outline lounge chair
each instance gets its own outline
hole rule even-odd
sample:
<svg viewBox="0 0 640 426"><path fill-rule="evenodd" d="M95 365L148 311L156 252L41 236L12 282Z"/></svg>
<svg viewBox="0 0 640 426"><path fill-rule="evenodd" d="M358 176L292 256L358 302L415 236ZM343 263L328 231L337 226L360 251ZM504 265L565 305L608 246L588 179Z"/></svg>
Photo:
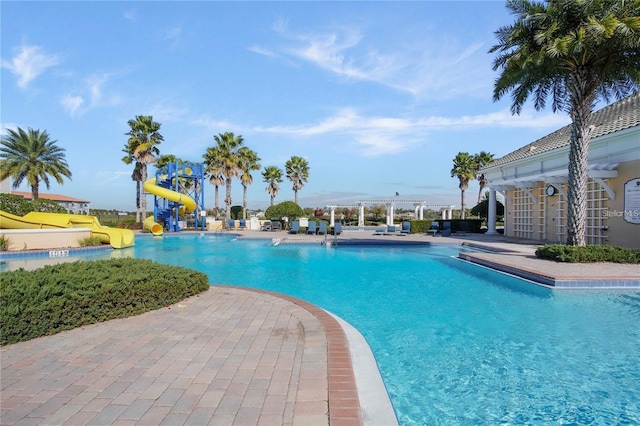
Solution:
<svg viewBox="0 0 640 426"><path fill-rule="evenodd" d="M278 230L278 231L282 230L282 225L280 221L276 219L271 219L271 231L275 231Z"/></svg>
<svg viewBox="0 0 640 426"><path fill-rule="evenodd" d="M430 226L431 227L427 230L427 234L435 236L439 231L439 222L435 221L433 221Z"/></svg>
<svg viewBox="0 0 640 426"><path fill-rule="evenodd" d="M444 222L443 223L443 229L441 233L442 236L445 237L451 236L452 229L451 228L451 223L450 221L446 221Z"/></svg>
<svg viewBox="0 0 640 426"><path fill-rule="evenodd" d="M327 226L326 222L322 221L318 223L319 224L317 232L318 235L325 235L327 231Z"/></svg>
<svg viewBox="0 0 640 426"><path fill-rule="evenodd" d="M261 231L271 231L271 223L269 220L268 222L264 222L261 226Z"/></svg>
<svg viewBox="0 0 640 426"><path fill-rule="evenodd" d="M397 229L395 225L388 225L387 228L386 232L382 235L396 235L397 231Z"/></svg>
<svg viewBox="0 0 640 426"><path fill-rule="evenodd" d="M240 219L239 222L239 229L242 230L246 230L247 228L246 224L246 220L244 219Z"/></svg>
<svg viewBox="0 0 640 426"><path fill-rule="evenodd" d="M384 235L386 233L387 229L388 228L382 227L376 229L373 235Z"/></svg>
<svg viewBox="0 0 640 426"><path fill-rule="evenodd" d="M291 225L291 229L289 231L290 234L298 234L300 230L300 222L298 221L293 221Z"/></svg>
<svg viewBox="0 0 640 426"><path fill-rule="evenodd" d="M404 235L405 236L410 234L411 232L411 222L409 221L405 221L402 223L402 227L400 231L400 235Z"/></svg>
<svg viewBox="0 0 640 426"><path fill-rule="evenodd" d="M317 229L316 226L316 222L314 221L309 221L309 222L306 234L316 234Z"/></svg>
<svg viewBox="0 0 640 426"><path fill-rule="evenodd" d="M336 222L334 226L333 233L335 235L340 235L342 232L342 225L340 222Z"/></svg>
<svg viewBox="0 0 640 426"><path fill-rule="evenodd" d="M230 219L229 221L228 219L227 225L228 229L235 229L235 220Z"/></svg>

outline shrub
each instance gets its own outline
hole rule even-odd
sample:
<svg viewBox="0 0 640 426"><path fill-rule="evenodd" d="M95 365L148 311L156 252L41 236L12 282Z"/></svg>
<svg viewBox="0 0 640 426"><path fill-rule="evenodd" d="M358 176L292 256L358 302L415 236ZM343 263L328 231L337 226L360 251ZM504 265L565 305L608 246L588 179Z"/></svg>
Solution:
<svg viewBox="0 0 640 426"><path fill-rule="evenodd" d="M0 286L0 317L3 321L0 346L56 333L80 326L139 314L166 306L208 289L208 278L205 274L185 268L159 264L149 260L125 258L93 261L81 261L51 265L32 271L20 270L1 273Z"/></svg>
<svg viewBox="0 0 640 426"><path fill-rule="evenodd" d="M277 218L288 217L290 222L304 215L302 208L293 201L285 201L276 205L268 207L265 212L265 217L269 219L272 218Z"/></svg>
<svg viewBox="0 0 640 426"><path fill-rule="evenodd" d="M10 246L10 240L7 236L3 234L4 235L0 235L0 251L8 251L8 250Z"/></svg>
<svg viewBox="0 0 640 426"><path fill-rule="evenodd" d="M79 240L79 245L82 247L96 246L100 246L102 243L102 239L98 236L92 235L92 236L85 238Z"/></svg>
<svg viewBox="0 0 640 426"><path fill-rule="evenodd" d="M549 259L561 262L576 263L610 262L619 263L640 263L640 249L634 249L608 245L573 246L558 244L553 244L541 247L536 250L536 257L544 259Z"/></svg>
<svg viewBox="0 0 640 426"><path fill-rule="evenodd" d="M20 196L10 194L6 194L2 193L4 194L0 194L0 210L10 213L15 215L22 216L28 213L33 210L31 203Z"/></svg>
<svg viewBox="0 0 640 426"><path fill-rule="evenodd" d="M47 199L39 198L39 199L31 201L32 210L37 212L50 213L67 213L67 210L57 203L53 201Z"/></svg>

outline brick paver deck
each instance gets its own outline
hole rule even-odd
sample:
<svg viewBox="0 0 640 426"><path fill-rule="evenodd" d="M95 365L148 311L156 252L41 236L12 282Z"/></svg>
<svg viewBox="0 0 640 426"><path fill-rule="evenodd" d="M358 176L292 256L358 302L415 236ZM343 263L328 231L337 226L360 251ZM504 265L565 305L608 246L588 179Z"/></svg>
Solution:
<svg viewBox="0 0 640 426"><path fill-rule="evenodd" d="M233 287L213 287L208 291L166 308L136 316L83 327L54 335L3 347L1 351L1 424L128 425L132 424L167 425L187 424L244 425L329 425L362 425L362 417L346 338L340 325L326 312L305 302L293 298Z"/></svg>

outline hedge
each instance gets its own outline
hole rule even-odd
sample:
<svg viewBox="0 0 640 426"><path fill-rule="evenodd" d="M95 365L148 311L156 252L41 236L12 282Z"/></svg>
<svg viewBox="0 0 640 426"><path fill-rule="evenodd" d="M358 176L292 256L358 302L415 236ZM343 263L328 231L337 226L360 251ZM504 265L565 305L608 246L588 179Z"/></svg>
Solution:
<svg viewBox="0 0 640 426"><path fill-rule="evenodd" d="M80 261L47 266L33 271L20 270L0 273L0 317L2 321L0 346L60 332L80 326L139 314L173 304L187 297L206 291L209 287L207 275L187 268L159 264L149 260L125 258L93 261Z"/></svg>
<svg viewBox="0 0 640 426"><path fill-rule="evenodd" d="M609 245L572 246L559 244L552 244L543 246L538 248L535 253L538 258L555 260L560 262L577 263L609 262L620 263L631 263L633 264L640 263L640 249L635 249Z"/></svg>

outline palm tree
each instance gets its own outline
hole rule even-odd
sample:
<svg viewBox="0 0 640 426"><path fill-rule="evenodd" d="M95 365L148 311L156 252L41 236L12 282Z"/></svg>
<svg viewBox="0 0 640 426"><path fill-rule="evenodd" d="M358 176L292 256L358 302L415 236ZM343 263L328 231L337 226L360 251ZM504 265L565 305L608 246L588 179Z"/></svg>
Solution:
<svg viewBox="0 0 640 426"><path fill-rule="evenodd" d="M240 168L241 170L240 181L243 187L243 219L246 219L247 201L247 187L253 183L253 178L250 171L255 171L260 169L259 158L256 153L248 148L244 147L239 150L239 154L241 158L241 164Z"/></svg>
<svg viewBox="0 0 640 426"><path fill-rule="evenodd" d="M157 146L165 139L159 132L161 124L153 121L152 116L136 116L135 120L129 120L128 124L130 128L129 132L125 133L129 138L123 150L127 155L121 159L126 164L130 164L135 161L135 169L132 178L136 183L136 190L137 208L136 219L138 222L146 218L147 201L146 196L142 192L141 183L147 179L147 166L155 161L155 155L159 155L159 150Z"/></svg>
<svg viewBox="0 0 640 426"><path fill-rule="evenodd" d="M304 185L307 181L309 176L309 166L307 161L301 157L293 156L285 164L286 172L286 176L293 184L293 189L295 196L295 203L298 204L298 191L303 188Z"/></svg>
<svg viewBox="0 0 640 426"><path fill-rule="evenodd" d="M493 70L502 70L494 86L493 100L497 101L509 91L512 95L511 113L519 115L526 100L532 95L536 110L544 109L548 97L552 99L552 111L566 111L572 119L569 154L567 220L567 245L585 245L585 228L586 224L588 148L591 135L591 115L598 98L607 101L614 97L619 99L637 90L640 79L640 2L625 0L552 0L542 3L525 0L511 0L506 4L516 17L515 23L495 31L499 42L490 49L490 53L499 52L493 63Z"/></svg>
<svg viewBox="0 0 640 426"><path fill-rule="evenodd" d="M56 145L57 141L51 140L47 131L34 130L30 128L26 131L18 127L17 130L6 129L8 134L2 136L0 151L0 181L12 176L13 182L12 187L16 190L25 178L31 188L32 200L38 199L40 182L44 182L47 188L50 188L49 176L53 177L59 184L63 184L63 177L71 179L71 173L65 158L65 149Z"/></svg>
<svg viewBox="0 0 640 426"><path fill-rule="evenodd" d="M478 172L484 167L493 161L495 155L484 151L482 151L478 154L475 154L474 159L478 173L476 177L479 183L479 188L477 205L481 202L482 193L484 189L488 183L484 173Z"/></svg>
<svg viewBox="0 0 640 426"><path fill-rule="evenodd" d="M236 137L233 132L226 132L213 136L217 146L210 147L203 156L207 170L213 175L223 178L226 187L225 208L225 219L228 221L231 217L231 207L232 199L231 195L232 183L232 178L240 174L242 158L238 151L243 147L243 139L240 135Z"/></svg>
<svg viewBox="0 0 640 426"><path fill-rule="evenodd" d="M459 180L459 187L461 191L461 219L465 219L466 215L465 192L468 188L469 182L475 178L477 172L476 163L473 156L470 155L466 152L459 152L453 160L454 165L451 171L451 177L457 177Z"/></svg>
<svg viewBox="0 0 640 426"><path fill-rule="evenodd" d="M263 181L267 183L266 191L270 194L270 205L273 206L274 204L274 200L278 193L280 188L279 185L283 181L282 177L283 173L282 170L275 166L266 166L262 173Z"/></svg>

